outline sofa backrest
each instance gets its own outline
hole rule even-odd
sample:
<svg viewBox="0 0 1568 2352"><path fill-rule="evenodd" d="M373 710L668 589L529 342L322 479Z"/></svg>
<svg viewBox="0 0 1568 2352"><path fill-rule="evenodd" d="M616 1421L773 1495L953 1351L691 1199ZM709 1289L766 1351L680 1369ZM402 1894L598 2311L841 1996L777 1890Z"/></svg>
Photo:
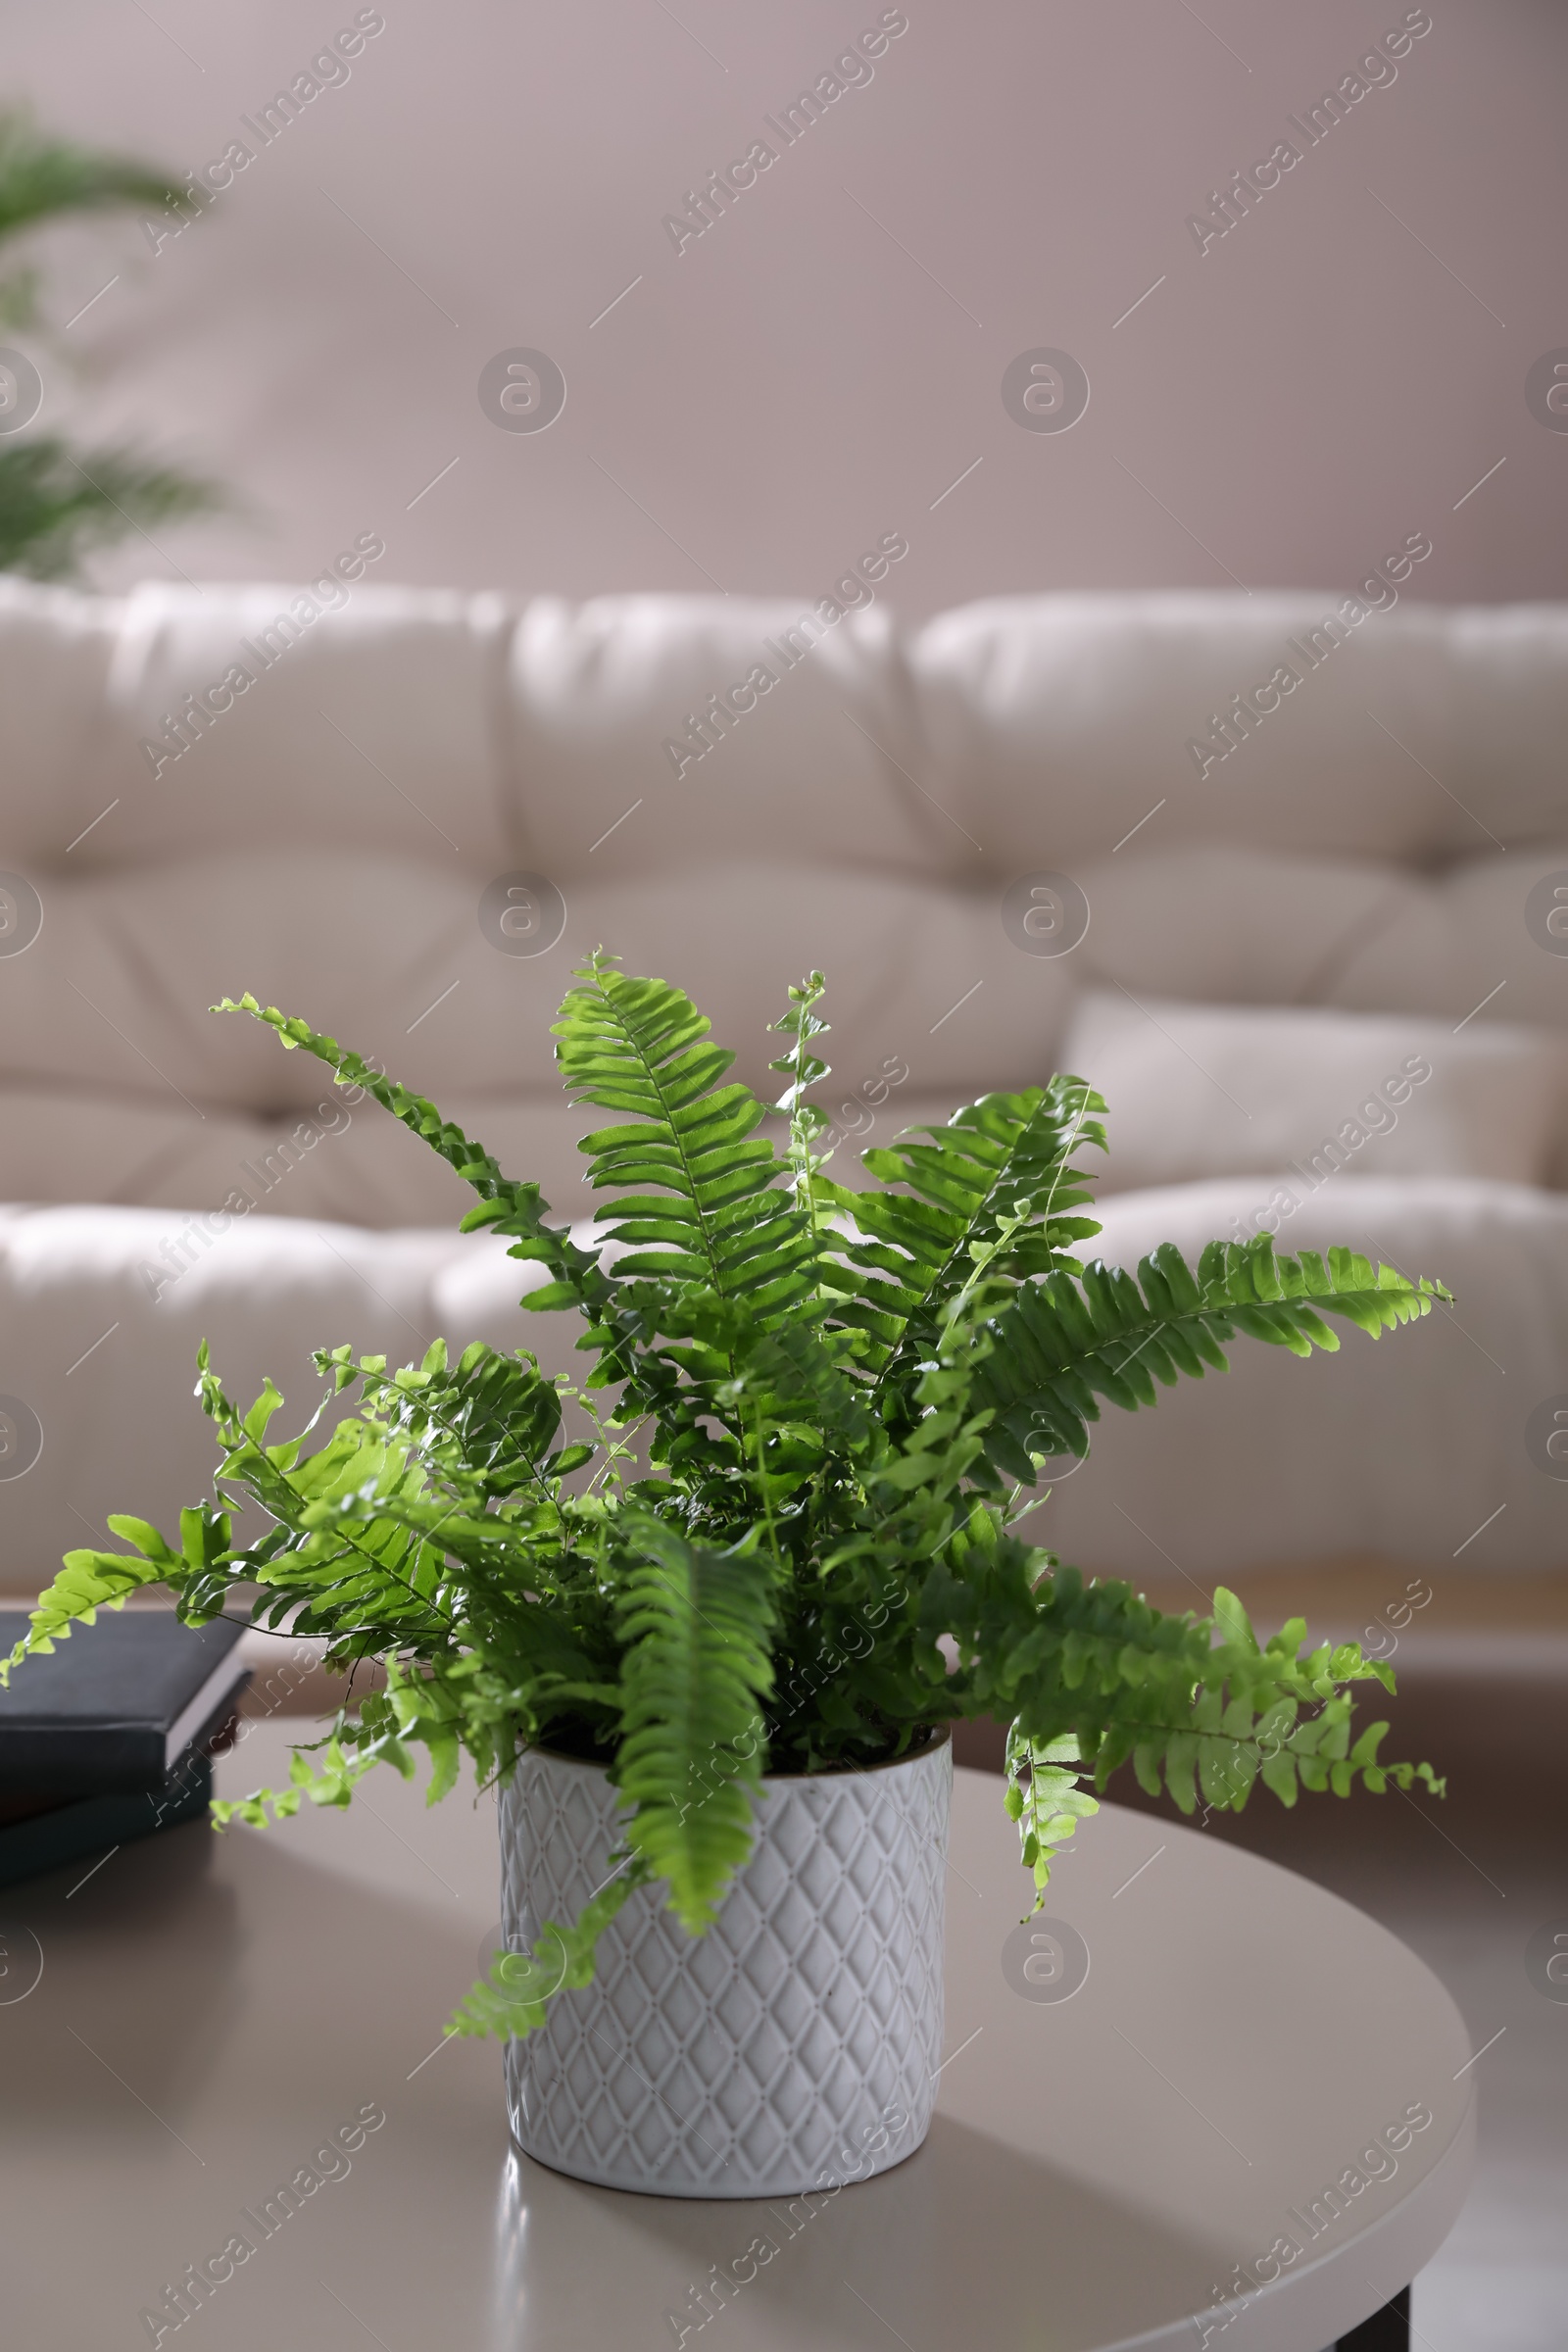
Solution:
<svg viewBox="0 0 1568 2352"><path fill-rule="evenodd" d="M1045 1077L1078 985L1096 980L1176 997L1469 1015L1568 1026L1563 960L1525 924L1531 888L1568 861L1568 606L1458 611L1300 595L1041 596L972 605L903 636L881 603L848 611L740 598L613 597L574 606L377 586L363 549L309 595L283 587L143 588L122 601L8 583L0 591L0 684L7 719L0 902L0 1197L219 1206L234 1183L264 1182L267 1207L384 1225L447 1219L462 1189L403 1135L344 1136L318 1065L208 1004L248 988L350 1041L468 1123L581 1214L548 1025L574 964L598 943L691 989L760 1086L787 980L817 964L830 974L836 1073L852 1089L894 1067L910 1105ZM1089 901L1090 930L1070 956L1022 954L1001 919L1008 884L1045 870L1069 875Z"/></svg>

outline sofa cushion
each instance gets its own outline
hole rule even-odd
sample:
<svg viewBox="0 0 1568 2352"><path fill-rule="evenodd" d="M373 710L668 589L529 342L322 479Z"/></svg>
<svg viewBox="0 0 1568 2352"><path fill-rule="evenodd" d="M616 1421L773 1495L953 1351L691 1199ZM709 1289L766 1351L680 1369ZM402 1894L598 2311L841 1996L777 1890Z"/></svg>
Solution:
<svg viewBox="0 0 1568 2352"><path fill-rule="evenodd" d="M1060 1051L1066 1066L1093 1084L1109 1102L1110 1154L1102 1189L1124 1191L1236 1173L1287 1171L1295 1193L1309 1191L1332 1174L1491 1177L1525 1184L1544 1181L1568 1103L1568 1042L1542 1030L1479 1021L1457 1033L1446 1022L1302 1008L1198 1005L1117 990L1082 995Z"/></svg>
<svg viewBox="0 0 1568 2352"><path fill-rule="evenodd" d="M1528 1188L1478 1180L1373 1177L1330 1183L1298 1204L1276 1238L1282 1251L1341 1245L1448 1284L1457 1303L1373 1342L1344 1324L1340 1353L1300 1361L1286 1350L1238 1340L1228 1348L1232 1373L1180 1384L1151 1411L1127 1415L1108 1407L1093 1431L1089 1461L1060 1482L1024 1531L1091 1571L1190 1579L1192 1606L1233 1571L1367 1552L1422 1566L1435 1580L1456 1560L1465 1571L1555 1572L1562 1560L1566 1487L1536 1464L1525 1445L1531 1413L1566 1388L1561 1333L1568 1327L1568 1200ZM1167 1238L1195 1260L1208 1239L1231 1237L1258 1198L1257 1179L1230 1179L1120 1196L1104 1204L1102 1237L1084 1249L1126 1267Z"/></svg>
<svg viewBox="0 0 1568 2352"><path fill-rule="evenodd" d="M1435 897L1425 879L1388 861L1263 850L1238 841L1165 850L1141 848L1136 841L1086 865L1076 874L1091 908L1089 928L1071 962L1080 984L1110 980L1138 993L1214 1002L1281 1004L1323 1002L1366 941L1413 925Z"/></svg>
<svg viewBox="0 0 1568 2352"><path fill-rule="evenodd" d="M0 1459L0 1590L35 1593L70 1546L106 1543L105 1514L127 1510L172 1529L181 1508L208 1494L219 1461L211 1427L194 1398L197 1346L205 1338L228 1394L247 1405L270 1374L288 1401L278 1432L300 1428L320 1394L310 1352L343 1341L400 1363L416 1360L442 1332L460 1346L479 1337L506 1348L542 1344L554 1370L582 1372L567 1316L524 1316L516 1302L540 1272L512 1260L494 1237L426 1232L379 1232L258 1213L214 1229L144 1208L0 1208L0 1393L24 1408L12 1421L43 1442L19 1475ZM444 1282L478 1265L484 1279L450 1292Z"/></svg>
<svg viewBox="0 0 1568 2352"><path fill-rule="evenodd" d="M1244 839L1258 847L1431 863L1564 834L1560 740L1568 721L1568 612L1561 604L1447 612L1407 601L1421 592L1420 559L1404 567L1401 591L1380 583L1381 611L1330 592L1016 596L976 603L935 618L914 638L909 655L936 792L962 785L961 817L983 841L1050 846L1045 865L1103 856L1130 828L1149 821L1147 846Z"/></svg>
<svg viewBox="0 0 1568 2352"><path fill-rule="evenodd" d="M798 601L637 596L529 604L378 585L372 575L295 633L229 706L197 720L189 704L292 598L282 587L142 588L122 602L0 582L0 675L8 710L7 860L38 896L44 923L31 943L0 937L0 1196L221 1207L238 1167L319 1118L324 1073L246 1023L210 1016L213 998L247 988L345 1039L446 1107L464 1102L553 1155L559 1131L549 1022L575 962L601 942L691 990L761 1090L784 981L817 965L829 973L833 1085L856 1095L891 1060L907 1064L909 1090L946 1102L1049 1074L1074 989L1088 979L1168 997L1465 1016L1491 995L1494 1013L1568 1026L1565 961L1525 927L1528 886L1560 865L1568 825L1554 751L1568 708L1568 621L1553 608L1477 614L1399 605L1357 621L1272 715L1198 775L1183 732L1274 643L1310 629L1314 597L1038 597L976 605L905 639L879 600L830 622L748 711L710 723L702 759L670 760L665 743L797 619ZM447 1215L449 1180L396 1136L372 1148L360 1121L276 1191L279 1210L392 1225ZM1067 956L1024 952L1003 925L1003 895L1020 876L1068 868L1088 898L1090 930ZM544 872L565 903L563 934L538 956L504 954L480 922L487 890L517 872ZM569 1193L578 1175L569 1138L539 1173ZM176 723L189 740L175 758L155 740Z"/></svg>
<svg viewBox="0 0 1568 2352"><path fill-rule="evenodd" d="M1235 1374L1183 1383L1151 1414L1104 1411L1086 1463L1058 1483L1024 1532L1092 1570L1134 1577L1175 1567L1204 1592L1233 1569L1371 1551L1439 1571L1458 1553L1467 1569L1547 1570L1560 1560L1564 1491L1525 1450L1529 1414L1563 1387L1561 1332L1568 1323L1568 1200L1480 1179L1369 1179L1330 1183L1298 1206L1278 1238L1282 1250L1344 1244L1449 1283L1459 1302L1375 1344L1348 1327L1335 1362L1235 1342ZM103 1541L105 1513L127 1509L166 1525L208 1490L217 1459L210 1428L192 1397L197 1343L205 1336L229 1394L248 1402L270 1373L288 1400L277 1430L297 1428L318 1395L310 1350L342 1342L410 1362L435 1338L534 1349L548 1371L582 1379L573 1316L524 1313L517 1300L537 1277L492 1236L367 1230L254 1213L204 1243L155 1210L66 1207L0 1211L0 1394L20 1398L42 1426L43 1450L24 1475L0 1478L0 1580L9 1593L35 1592L67 1547ZM1105 1204L1101 1254L1126 1266L1168 1238L1195 1260L1207 1240L1232 1233L1258 1198L1255 1178L1122 1195ZM156 1279L168 1240L185 1270L165 1284Z"/></svg>
<svg viewBox="0 0 1568 2352"><path fill-rule="evenodd" d="M1041 1082L1050 1075L1071 1000L1070 960L1020 955L1004 930L998 895L885 875L772 862L682 870L658 882L593 872L564 891L564 929L547 952L526 957L502 952L480 919L481 885L452 859L429 866L324 848L308 858L265 848L240 862L209 853L124 876L106 872L44 882L42 929L25 952L0 960L0 1197L215 1208L282 1160L292 1172L268 1204L282 1213L389 1225L455 1220L465 1201L457 1180L369 1102L353 1111L321 1063L250 1020L210 1010L216 999L247 990L328 1032L432 1100L517 1172L571 1200L583 1169L573 1147L597 1117L566 1105L555 1062L552 1022L576 969L599 945L691 992L737 1057L737 1074L770 1100L785 1082L770 1070L789 983L823 968L832 1093L847 1101L886 1082L956 1102L970 1092Z"/></svg>

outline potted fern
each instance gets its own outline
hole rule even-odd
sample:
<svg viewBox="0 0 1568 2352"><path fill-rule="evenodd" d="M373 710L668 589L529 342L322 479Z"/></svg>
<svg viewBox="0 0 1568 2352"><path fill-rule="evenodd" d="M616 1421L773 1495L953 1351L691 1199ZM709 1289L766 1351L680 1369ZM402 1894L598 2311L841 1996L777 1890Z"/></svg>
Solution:
<svg viewBox="0 0 1568 2352"><path fill-rule="evenodd" d="M819 974L788 992L781 1147L689 999L596 954L564 1000L554 1035L566 1089L610 1118L582 1141L603 1205L594 1249L548 1222L548 1203L419 1099L298 1018L238 1004L419 1133L479 1196L463 1226L500 1234L538 1275L523 1303L580 1317L581 1384L479 1345L397 1370L340 1345L317 1355L326 1392L301 1437L273 1440L274 1387L241 1412L201 1351L200 1394L222 1454L216 1498L182 1514L178 1547L139 1518L109 1521L128 1552L72 1551L10 1665L138 1588L167 1582L190 1624L240 1598L255 1625L326 1638L333 1667L380 1661L386 1681L293 1763L290 1786L215 1807L220 1823L347 1802L365 1772L429 1752L431 1802L454 1787L464 1755L499 1798L506 1944L448 2031L504 2036L511 2123L522 2147L567 2173L624 2188L711 2196L789 2194L883 2170L913 2152L928 2127L940 2055L942 1906L953 1721L987 1714L1010 1722L1005 1798L1037 1886L1113 1770L1130 1759L1145 1788L1239 1809L1257 1779L1276 1794L1433 1781L1429 1768L1379 1762L1380 1724L1351 1741L1351 1683L1393 1676L1354 1646L1306 1648L1299 1619L1260 1645L1236 1600L1218 1592L1213 1619L1161 1616L1123 1583L1089 1583L1013 1530L1046 1458L1085 1452L1100 1397L1135 1410L1181 1375L1223 1369L1230 1339L1335 1348L1330 1314L1372 1334L1424 1315L1446 1292L1343 1250L1295 1258L1216 1241L1193 1269L1167 1245L1129 1275L1073 1256L1098 1230L1074 1153L1104 1145L1101 1100L1076 1078L997 1096L863 1156L872 1188L853 1193L824 1173Z"/></svg>

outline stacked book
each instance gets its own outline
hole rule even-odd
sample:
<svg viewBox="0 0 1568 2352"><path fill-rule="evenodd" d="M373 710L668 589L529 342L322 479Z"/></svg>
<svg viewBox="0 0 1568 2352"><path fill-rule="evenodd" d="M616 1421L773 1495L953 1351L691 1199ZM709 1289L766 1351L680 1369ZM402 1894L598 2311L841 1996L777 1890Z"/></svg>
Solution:
<svg viewBox="0 0 1568 2352"><path fill-rule="evenodd" d="M78 1627L48 1655L29 1657L0 1693L0 1887L205 1815L212 1794L212 1754L228 1734L249 1672L237 1653L243 1626L225 1621L189 1629L165 1609L102 1611L94 1625ZM8 1653L29 1629L25 1610L0 1610L0 1656Z"/></svg>

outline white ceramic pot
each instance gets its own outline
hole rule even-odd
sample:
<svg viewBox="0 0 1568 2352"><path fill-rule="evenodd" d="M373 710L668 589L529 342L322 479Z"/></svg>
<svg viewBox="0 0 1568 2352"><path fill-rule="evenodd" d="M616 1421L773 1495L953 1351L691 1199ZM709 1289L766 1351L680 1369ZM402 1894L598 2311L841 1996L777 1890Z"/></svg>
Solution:
<svg viewBox="0 0 1568 2352"><path fill-rule="evenodd" d="M944 1903L953 1752L945 1732L916 1756L869 1770L763 1779L755 1850L705 1936L692 1939L662 1906L659 1887L637 1888L600 1941L595 1983L554 1996L543 2028L507 2045L506 2074L512 2130L524 2152L560 2171L602 2185L649 2193L713 2198L789 2196L871 2176L912 2155L928 2131L941 2060ZM500 1801L504 1937L510 1949L529 1948L547 1920L569 1921L604 1881L620 1800L602 1768L538 1749L525 1752Z"/></svg>

